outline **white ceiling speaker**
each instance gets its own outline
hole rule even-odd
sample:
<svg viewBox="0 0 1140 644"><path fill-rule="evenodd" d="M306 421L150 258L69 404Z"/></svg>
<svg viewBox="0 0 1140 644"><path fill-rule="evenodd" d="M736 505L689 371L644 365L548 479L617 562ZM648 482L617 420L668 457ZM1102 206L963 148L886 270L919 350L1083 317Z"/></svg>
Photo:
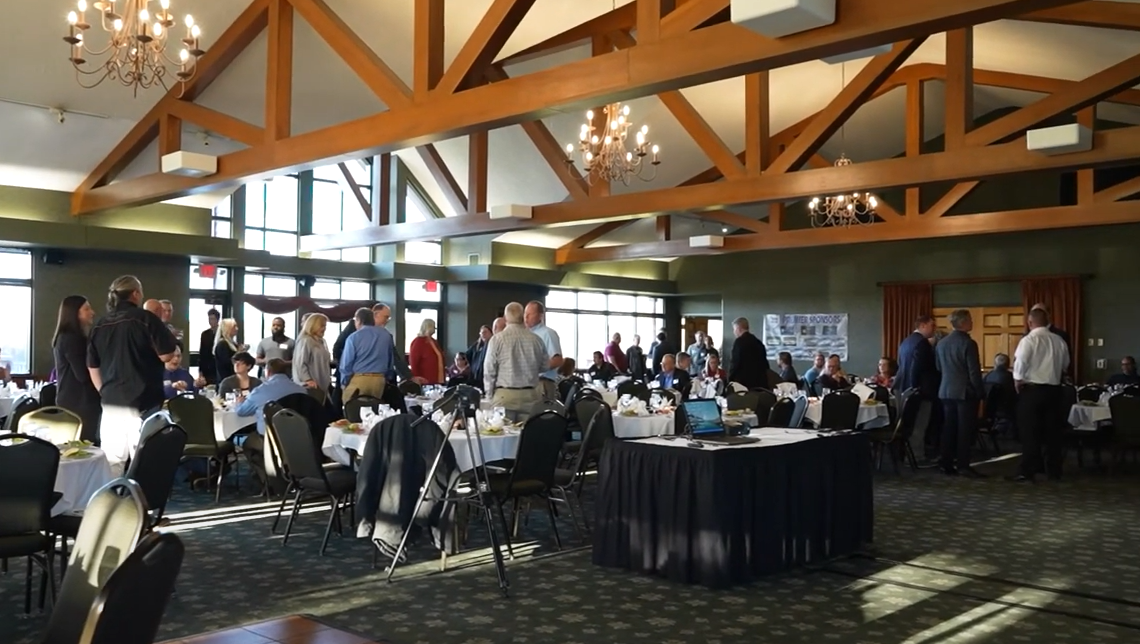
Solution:
<svg viewBox="0 0 1140 644"><path fill-rule="evenodd" d="M217 156L184 151L179 151L164 155L161 159L161 173L193 177L203 177L212 175L217 172Z"/></svg>
<svg viewBox="0 0 1140 644"><path fill-rule="evenodd" d="M1093 132L1089 127L1074 123L1066 125L1036 129L1027 132L1026 140L1027 150L1048 155L1057 155L1089 151L1093 146Z"/></svg>
<svg viewBox="0 0 1140 644"><path fill-rule="evenodd" d="M533 209L531 206L515 204L506 204L502 205L493 205L489 211L489 216L491 220L502 219L507 219L530 220L532 217Z"/></svg>
<svg viewBox="0 0 1140 644"><path fill-rule="evenodd" d="M836 19L836 0L731 0L730 6L731 22L769 38L778 38L833 24Z"/></svg>
<svg viewBox="0 0 1140 644"><path fill-rule="evenodd" d="M825 63L833 65L876 56L881 54L888 53L893 49L889 43L881 46L840 54L835 56L827 57L820 59Z"/></svg>
<svg viewBox="0 0 1140 644"><path fill-rule="evenodd" d="M693 236L689 238L689 246L692 248L722 248L724 244L724 237L719 235L700 235L698 236Z"/></svg>

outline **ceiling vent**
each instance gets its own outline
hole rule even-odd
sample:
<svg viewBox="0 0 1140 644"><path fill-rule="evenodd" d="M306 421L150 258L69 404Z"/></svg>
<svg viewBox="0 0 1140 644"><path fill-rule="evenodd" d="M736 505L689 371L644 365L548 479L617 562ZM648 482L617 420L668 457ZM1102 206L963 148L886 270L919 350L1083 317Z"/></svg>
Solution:
<svg viewBox="0 0 1140 644"><path fill-rule="evenodd" d="M161 167L162 173L193 177L203 177L215 174L217 170L217 156L184 151L179 151L165 155L161 159Z"/></svg>

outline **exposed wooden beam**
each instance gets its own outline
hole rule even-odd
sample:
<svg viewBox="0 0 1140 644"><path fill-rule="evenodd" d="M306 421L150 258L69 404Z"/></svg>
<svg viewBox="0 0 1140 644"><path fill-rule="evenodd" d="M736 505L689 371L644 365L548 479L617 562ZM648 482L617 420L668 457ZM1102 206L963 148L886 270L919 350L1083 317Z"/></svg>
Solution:
<svg viewBox="0 0 1140 644"><path fill-rule="evenodd" d="M980 69L974 68L974 81L975 85L999 87L1037 92L1045 94L1051 94L1063 91L1080 82L1061 79ZM1140 106L1140 90L1128 88L1100 100L1128 105ZM930 64L922 64L937 68L942 66Z"/></svg>
<svg viewBox="0 0 1140 644"><path fill-rule="evenodd" d="M657 240L662 242L666 242L672 239L672 215L664 215L656 218L655 221L655 229Z"/></svg>
<svg viewBox="0 0 1140 644"><path fill-rule="evenodd" d="M1072 0L957 0L953 3L907 0L838 0L838 20L832 25L777 39L766 39L730 23L717 24L622 51L570 63L455 94L441 94L424 103L385 112L301 134L273 143L220 156L218 172L204 179L153 174L75 195L72 211L77 214L145 204L241 184L247 180L315 167L324 163L391 151L542 117L557 109L583 109L609 100L630 98L720 80L1014 15L1027 11L1059 6ZM313 22L300 8L318 0L295 0L295 7L308 21Z"/></svg>
<svg viewBox="0 0 1140 644"><path fill-rule="evenodd" d="M687 239L575 250L564 254L558 264L718 254L754 250L794 249L842 244L869 243L985 234L1032 230L1044 230L1122 224L1140 222L1140 210L1128 202L1103 205L1051 207L922 219L916 222L903 221L858 227L786 230L778 233L766 232L726 237L722 249L690 248Z"/></svg>
<svg viewBox="0 0 1140 644"><path fill-rule="evenodd" d="M927 211L923 215L927 217L935 218L944 216L952 208L975 189L980 183L980 181L965 181L957 184L953 187Z"/></svg>
<svg viewBox="0 0 1140 644"><path fill-rule="evenodd" d="M304 19L371 90L381 100L391 109L410 106L412 99L412 91L394 71L322 0L290 0L296 10Z"/></svg>
<svg viewBox="0 0 1140 644"><path fill-rule="evenodd" d="M168 114L174 115L186 122L193 123L204 130L249 146L260 144L265 139L265 129L260 127L200 105L183 101L172 101L169 105Z"/></svg>
<svg viewBox="0 0 1140 644"><path fill-rule="evenodd" d="M1078 204L1086 205L1095 202L1095 188L1094 183L1096 170L1089 168L1076 171L1076 175ZM1076 116L1079 124L1093 131L1096 129L1096 105L1094 104L1079 110Z"/></svg>
<svg viewBox="0 0 1140 644"><path fill-rule="evenodd" d="M631 223L627 221L614 221L601 224L589 230L556 249L555 253L556 263L563 263L560 258L575 250L583 248L603 237Z"/></svg>
<svg viewBox="0 0 1140 644"><path fill-rule="evenodd" d="M182 87L175 87L167 92L92 171L78 187L72 197L73 214L87 192L114 180L159 134L159 118L168 111L168 106L181 99L191 101L207 88L229 65L266 27L268 20L268 0L254 0L219 37L197 64L195 76Z"/></svg>
<svg viewBox="0 0 1140 644"><path fill-rule="evenodd" d="M769 171L775 173L794 171L804 164L875 92L906 60L926 39L920 37L895 44L890 52L876 56L840 92L819 114L811 123L769 166Z"/></svg>
<svg viewBox="0 0 1140 644"><path fill-rule="evenodd" d="M487 211L488 169L488 132L482 131L469 134L468 175L467 204L467 214L475 214Z"/></svg>
<svg viewBox="0 0 1140 644"><path fill-rule="evenodd" d="M660 30L662 36L675 36L695 29L729 7L729 0L690 0L677 8L663 19Z"/></svg>
<svg viewBox="0 0 1140 644"><path fill-rule="evenodd" d="M604 35L618 31L635 29L636 25L636 4L628 3L615 9L505 58L500 60L499 64L508 64L520 62L566 50L587 43L595 36Z"/></svg>
<svg viewBox="0 0 1140 644"><path fill-rule="evenodd" d="M747 174L756 176L766 169L772 158L770 122L770 95L769 72L765 71L745 76L745 146L744 158Z"/></svg>
<svg viewBox="0 0 1140 644"><path fill-rule="evenodd" d="M587 179L587 189L590 197L601 197L610 195L610 182L609 177L595 172L592 177ZM595 36L591 42L591 55L597 57L609 53L618 43L609 36ZM594 131L604 133L607 127L606 119L604 115L604 109L599 106L593 109L593 117L590 121L590 125L594 128Z"/></svg>
<svg viewBox="0 0 1140 644"><path fill-rule="evenodd" d="M1059 7L1040 10L1016 17L1020 20L1109 29L1140 31L1140 5L1127 2L1111 1L1086 1Z"/></svg>
<svg viewBox="0 0 1140 644"><path fill-rule="evenodd" d="M662 15L662 0L633 0L636 6L637 32L639 40L643 42L654 42L659 40Z"/></svg>
<svg viewBox="0 0 1140 644"><path fill-rule="evenodd" d="M925 126L924 83L920 80L911 80L907 85L905 126L906 134L905 153L907 157L916 157L921 155L924 140ZM906 190L905 213L907 217L915 217L921 215L921 187L911 187Z"/></svg>
<svg viewBox="0 0 1140 644"><path fill-rule="evenodd" d="M767 222L755 219L733 212L725 210L716 210L693 213L698 217L702 219L722 224L730 228L742 229L752 232L761 232L768 231L770 228Z"/></svg>
<svg viewBox="0 0 1140 644"><path fill-rule="evenodd" d="M182 120L176 116L168 114L162 116L160 120L158 146L158 153L161 166L161 158L166 155L181 150L182 134Z"/></svg>
<svg viewBox="0 0 1140 644"><path fill-rule="evenodd" d="M1096 192L1094 196L1094 202L1100 204L1116 202L1140 193L1140 177L1135 177Z"/></svg>
<svg viewBox="0 0 1140 644"><path fill-rule="evenodd" d="M269 12L265 112L265 123L264 134L267 141L272 142L290 137L291 131L294 26L293 6L286 0L271 0Z"/></svg>
<svg viewBox="0 0 1140 644"><path fill-rule="evenodd" d="M1140 78L1140 53L1081 81L1071 84L1064 89L1005 116L977 128L966 137L966 144L976 146L985 145L1019 133L1057 115L1078 111L1137 83Z"/></svg>
<svg viewBox="0 0 1140 644"><path fill-rule="evenodd" d="M462 215L468 211L467 198L434 145L429 144L416 148L434 180L443 193L446 200L457 215Z"/></svg>
<svg viewBox="0 0 1140 644"><path fill-rule="evenodd" d="M824 194L874 191L952 181L961 182L1038 171L1067 171L1088 167L1109 167L1133 163L1140 154L1140 125L1095 133L1094 150L1064 155L1042 155L1028 151L1023 140L988 147L983 155L972 149L926 154L914 159L902 157L864 162L841 168L829 168L774 175L770 174L710 184L642 191L579 202L561 202L535 206L531 220L512 221L491 220L484 215L466 217L463 221L421 229L420 224L391 226L382 232L367 230L323 236L311 236L301 239L302 250L317 250L522 230L546 226L652 217L666 213L719 209L732 204L783 202Z"/></svg>
<svg viewBox="0 0 1140 644"><path fill-rule="evenodd" d="M482 77L485 73L486 69L495 59L508 39L528 12L536 0L493 0L491 5L446 71L435 90L445 94L450 94L464 87L464 83L473 77Z"/></svg>
<svg viewBox="0 0 1140 644"><path fill-rule="evenodd" d="M418 101L426 98L427 94L436 87L444 72L445 17L444 0L415 0L414 13L414 44L413 71L414 79L413 86L415 97Z"/></svg>
<svg viewBox="0 0 1140 644"><path fill-rule="evenodd" d="M974 104L973 34L972 27L946 32L945 133L945 146L947 150L956 149L966 145L965 136L972 129L974 122L973 108Z"/></svg>
<svg viewBox="0 0 1140 644"><path fill-rule="evenodd" d="M345 162L342 162L337 164L342 176L341 185L348 189L352 194L364 213L366 218L372 219L372 208L368 198L364 194L360 186L356 181Z"/></svg>

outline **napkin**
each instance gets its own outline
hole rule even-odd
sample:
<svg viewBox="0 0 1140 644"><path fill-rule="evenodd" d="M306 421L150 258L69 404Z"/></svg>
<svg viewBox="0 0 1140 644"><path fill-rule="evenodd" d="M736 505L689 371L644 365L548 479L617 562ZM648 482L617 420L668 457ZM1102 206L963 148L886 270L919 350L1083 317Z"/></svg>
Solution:
<svg viewBox="0 0 1140 644"><path fill-rule="evenodd" d="M856 394L861 400L866 400L873 399L875 395L875 390L868 386L860 382L855 384L851 389L852 393Z"/></svg>
<svg viewBox="0 0 1140 644"><path fill-rule="evenodd" d="M795 383L784 382L776 384L775 392L780 396L789 398L793 398L799 393L799 389Z"/></svg>
<svg viewBox="0 0 1140 644"><path fill-rule="evenodd" d="M627 394L621 397L618 402L618 412L624 415L648 416L650 412L645 401Z"/></svg>
<svg viewBox="0 0 1140 644"><path fill-rule="evenodd" d="M365 407L361 409L361 426L370 429L374 427L384 420L392 416L398 415L400 413L387 404L382 404L378 406L378 411L374 412L371 408Z"/></svg>

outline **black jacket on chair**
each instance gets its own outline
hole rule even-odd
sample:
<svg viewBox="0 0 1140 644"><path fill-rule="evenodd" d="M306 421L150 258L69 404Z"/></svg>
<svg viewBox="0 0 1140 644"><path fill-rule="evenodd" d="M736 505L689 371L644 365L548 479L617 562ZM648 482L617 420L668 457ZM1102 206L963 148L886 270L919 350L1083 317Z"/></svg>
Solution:
<svg viewBox="0 0 1140 644"><path fill-rule="evenodd" d="M450 527L454 517L455 505L432 500L417 508L418 495L433 462L442 446L445 450L435 476L429 484L429 499L438 499L453 488L460 475L453 450L445 440L445 433L428 417L417 421L412 415L402 414L385 419L373 429L367 440L357 477L358 519L374 521L373 537L396 547L413 515L419 528L430 528L433 545L446 552L455 553L457 547Z"/></svg>

